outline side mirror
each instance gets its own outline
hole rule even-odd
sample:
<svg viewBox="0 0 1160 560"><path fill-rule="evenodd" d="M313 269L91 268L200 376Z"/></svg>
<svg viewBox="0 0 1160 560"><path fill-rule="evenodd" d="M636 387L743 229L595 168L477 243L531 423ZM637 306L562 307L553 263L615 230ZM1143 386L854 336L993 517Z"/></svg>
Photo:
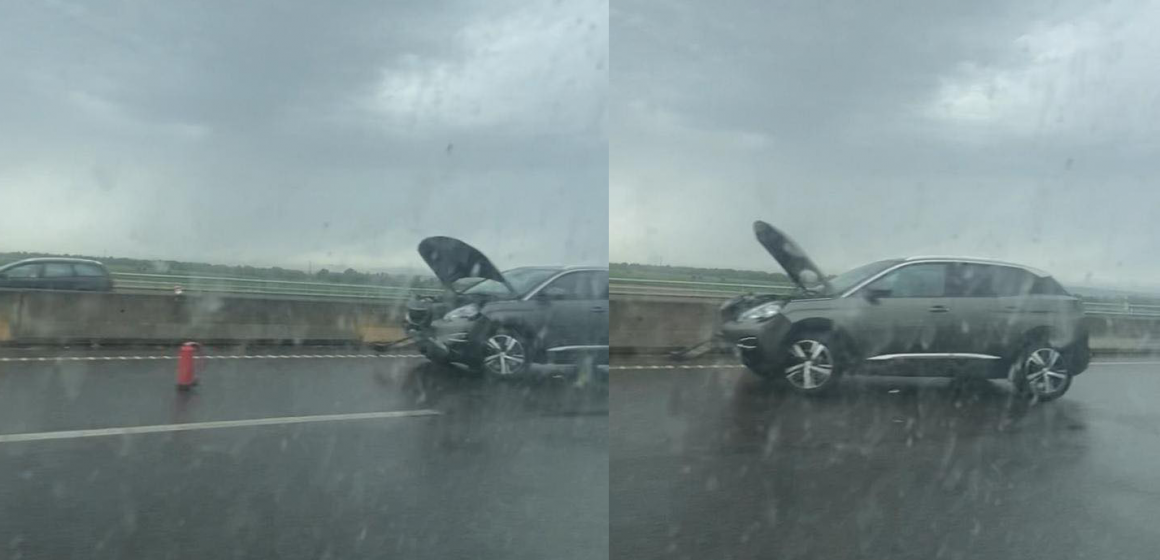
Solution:
<svg viewBox="0 0 1160 560"><path fill-rule="evenodd" d="M870 304L878 304L882 298L887 298L891 296L893 290L885 289L867 289L862 292L865 298Z"/></svg>
<svg viewBox="0 0 1160 560"><path fill-rule="evenodd" d="M567 291L563 288L557 287L548 287L538 293L537 299L548 301L563 299L567 295Z"/></svg>

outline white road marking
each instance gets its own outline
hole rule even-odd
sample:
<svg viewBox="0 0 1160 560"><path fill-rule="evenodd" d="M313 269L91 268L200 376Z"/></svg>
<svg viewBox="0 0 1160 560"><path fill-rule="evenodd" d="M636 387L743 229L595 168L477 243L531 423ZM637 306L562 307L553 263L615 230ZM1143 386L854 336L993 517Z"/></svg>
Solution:
<svg viewBox="0 0 1160 560"><path fill-rule="evenodd" d="M742 369L745 367L740 365L723 364L691 365L642 365L620 366L610 366L609 370L653 370L676 369L684 369L688 370L697 369Z"/></svg>
<svg viewBox="0 0 1160 560"><path fill-rule="evenodd" d="M321 358L367 359L380 358L415 359L423 357L417 354L380 354L340 355L322 354L320 355L220 355L196 356L197 359L313 359ZM0 357L0 363L6 362L89 361L120 361L143 360L176 360L177 356L161 355L147 355L143 356L109 356L87 357L70 356L62 357Z"/></svg>
<svg viewBox="0 0 1160 560"><path fill-rule="evenodd" d="M1112 361L1102 362L1094 361L1089 365L1160 365L1160 361Z"/></svg>
<svg viewBox="0 0 1160 560"><path fill-rule="evenodd" d="M157 425L47 432L0 435L0 444L6 443L86 438L204 430L246 427L363 420L428 416L441 415L439 411L428 409L397 411L304 416L263 418L246 420L218 421Z"/></svg>
<svg viewBox="0 0 1160 560"><path fill-rule="evenodd" d="M671 365L639 365L611 366L609 370L649 370L682 369L688 370L693 369L744 369L744 366L737 364L715 364L693 365L669 364ZM1136 366L1145 365L1151 365L1160 366L1160 361L1094 361L1089 365L1096 366L1109 366L1132 365Z"/></svg>

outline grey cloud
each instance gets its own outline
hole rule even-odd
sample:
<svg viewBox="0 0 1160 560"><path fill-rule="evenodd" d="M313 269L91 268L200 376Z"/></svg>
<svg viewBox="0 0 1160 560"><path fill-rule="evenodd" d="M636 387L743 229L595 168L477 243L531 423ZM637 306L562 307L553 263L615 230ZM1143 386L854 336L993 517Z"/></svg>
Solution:
<svg viewBox="0 0 1160 560"><path fill-rule="evenodd" d="M932 252L982 254L1037 264L1069 280L1160 284L1160 267L1138 257L1158 248L1152 232L1160 197L1148 184L1158 165L1154 123L1160 80L1138 70L1157 45L1148 30L1160 17L1154 2L924 3L922 7L851 2L772 3L736 1L714 4L640 1L617 5L611 17L617 56L614 64L610 177L612 259L775 269L749 234L748 223L759 217L782 225L833 272L879 257Z"/></svg>
<svg viewBox="0 0 1160 560"><path fill-rule="evenodd" d="M53 211L68 218L33 235L34 218L27 216L0 224L0 246L10 249L64 251L302 266L319 260L364 267L417 265L414 246L423 235L461 235L507 265L552 262L601 262L607 259L607 146L605 135L608 45L607 3L456 2L435 5L427 2L287 2L191 4L182 9L145 3L30 3L5 7L0 32L13 47L0 54L0 70L14 86L0 93L0 120L6 123L6 137L0 140L0 190L36 213ZM383 95L394 86L408 95Z"/></svg>

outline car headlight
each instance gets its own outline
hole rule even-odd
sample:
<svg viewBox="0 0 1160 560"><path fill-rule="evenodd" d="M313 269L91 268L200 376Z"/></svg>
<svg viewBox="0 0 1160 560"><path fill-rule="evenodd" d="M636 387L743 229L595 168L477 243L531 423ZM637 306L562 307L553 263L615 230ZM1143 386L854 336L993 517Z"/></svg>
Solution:
<svg viewBox="0 0 1160 560"><path fill-rule="evenodd" d="M739 316L739 321L762 321L771 318L779 313L781 309L781 304L777 302L771 302L755 307L746 311Z"/></svg>
<svg viewBox="0 0 1160 560"><path fill-rule="evenodd" d="M443 320L469 319L473 319L479 316L480 313L479 306L475 304L469 304L455 309L449 312L444 316Z"/></svg>

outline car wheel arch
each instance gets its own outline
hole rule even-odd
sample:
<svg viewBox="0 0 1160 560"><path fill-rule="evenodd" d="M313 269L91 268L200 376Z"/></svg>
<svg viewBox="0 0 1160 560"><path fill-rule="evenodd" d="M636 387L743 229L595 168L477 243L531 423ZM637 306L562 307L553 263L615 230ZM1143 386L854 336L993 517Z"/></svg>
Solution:
<svg viewBox="0 0 1160 560"><path fill-rule="evenodd" d="M485 339L497 331L503 329L514 331L523 336L531 347L530 352L534 361L540 361L543 353L542 344L540 344L540 338L533 327L526 322L514 316L500 316L498 317L489 317L487 326L483 330L483 338Z"/></svg>
<svg viewBox="0 0 1160 560"><path fill-rule="evenodd" d="M841 346L841 355L848 359L861 355L852 336L831 319L822 317L809 317L793 322L785 340L793 340L802 333L811 332L823 332L831 334Z"/></svg>

